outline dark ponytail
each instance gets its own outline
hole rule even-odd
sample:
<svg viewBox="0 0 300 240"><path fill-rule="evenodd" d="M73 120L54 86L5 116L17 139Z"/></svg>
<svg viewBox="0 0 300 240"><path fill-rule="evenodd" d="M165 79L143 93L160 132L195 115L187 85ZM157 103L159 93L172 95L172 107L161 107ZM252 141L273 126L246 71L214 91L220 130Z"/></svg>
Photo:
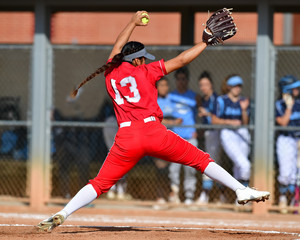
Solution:
<svg viewBox="0 0 300 240"><path fill-rule="evenodd" d="M144 47L144 45L142 43L134 41L130 41L124 45L121 51L121 53L115 55L111 61L111 62L108 63L99 68L93 73L87 77L84 81L82 81L76 89L72 92L71 96L74 97L77 95L78 91L83 85L96 76L105 71L107 71L109 72L121 65L121 64L123 61L124 56L137 52L143 49Z"/></svg>
<svg viewBox="0 0 300 240"><path fill-rule="evenodd" d="M105 71L109 71L108 72L112 71L112 70L120 65L121 65L122 62L124 57L124 53L118 53L120 54L116 54L110 62L104 65L99 68L93 73L87 77L84 81L81 82L77 88L73 91L72 96L73 97L75 97L77 94L79 89L86 83L92 79L96 76Z"/></svg>

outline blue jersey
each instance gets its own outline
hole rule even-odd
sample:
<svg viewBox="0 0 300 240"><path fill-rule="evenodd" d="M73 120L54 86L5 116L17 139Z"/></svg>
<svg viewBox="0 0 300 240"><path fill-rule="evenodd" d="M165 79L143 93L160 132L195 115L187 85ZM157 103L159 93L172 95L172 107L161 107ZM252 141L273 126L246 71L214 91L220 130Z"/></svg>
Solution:
<svg viewBox="0 0 300 240"><path fill-rule="evenodd" d="M163 117L166 118L175 118L174 116L174 112L175 106L173 102L171 100L168 94L166 97L158 97L157 101L159 106L161 109L163 113Z"/></svg>
<svg viewBox="0 0 300 240"><path fill-rule="evenodd" d="M296 99L294 104L292 108L292 113L289 121L288 126L300 126L300 99ZM277 100L275 104L276 108L276 117L279 117L284 115L286 109L286 105L283 99L279 99L281 100ZM294 132L296 131L287 131L283 132L282 130L281 134L287 135L295 137L300 137L300 131Z"/></svg>
<svg viewBox="0 0 300 240"><path fill-rule="evenodd" d="M194 125L195 123L195 119L197 108L196 97L196 93L191 90L189 90L182 94L175 90L169 94L169 97L175 106L174 113L174 117L183 119L182 125ZM177 134L183 138L188 139L192 138L193 134L196 132L196 128L186 128L174 127L172 130Z"/></svg>
<svg viewBox="0 0 300 240"><path fill-rule="evenodd" d="M242 110L240 106L240 101L245 99L244 97L240 97L240 99L236 102L232 102L228 95L222 95L218 97L217 98L216 103L213 110L213 114L217 116L219 118L223 119L242 120ZM249 107L248 109L248 116L249 114Z"/></svg>
<svg viewBox="0 0 300 240"><path fill-rule="evenodd" d="M217 94L214 92L209 98L208 100L205 100L205 98L202 98L202 107L204 107L207 112L212 113L215 105L216 104ZM211 124L211 116L203 116L202 119L203 124Z"/></svg>

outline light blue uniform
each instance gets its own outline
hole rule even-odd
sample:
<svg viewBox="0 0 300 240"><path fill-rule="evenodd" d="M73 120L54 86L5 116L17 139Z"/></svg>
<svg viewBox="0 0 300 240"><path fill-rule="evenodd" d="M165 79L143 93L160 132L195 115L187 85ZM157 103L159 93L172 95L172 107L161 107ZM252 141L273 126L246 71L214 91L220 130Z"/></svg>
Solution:
<svg viewBox="0 0 300 240"><path fill-rule="evenodd" d="M250 177L251 162L248 158L250 151L250 145L249 147L250 139L250 135L248 129L244 128L235 129L222 129L220 133L220 139L224 150L228 156L234 163L233 173L235 178L242 181L249 181ZM235 119L242 120L242 112L239 101L245 99L241 96L240 100L234 103L230 99L227 94L217 97L217 101L213 111L213 114L222 119ZM249 109L248 112L249 115Z"/></svg>
<svg viewBox="0 0 300 240"><path fill-rule="evenodd" d="M175 106L173 102L171 100L168 94L166 97L158 97L157 101L159 106L161 109L163 113L164 118L175 118L174 113Z"/></svg>
<svg viewBox="0 0 300 240"><path fill-rule="evenodd" d="M190 90L182 94L175 90L169 94L169 97L175 107L174 112L174 117L183 119L182 125L194 125L195 123L195 118L197 109L196 106L197 104L195 99L196 95L197 94ZM173 131L183 138L188 140L192 138L194 133L196 132L196 128L187 128L175 127L174 126Z"/></svg>
<svg viewBox="0 0 300 240"><path fill-rule="evenodd" d="M276 144L276 150L279 166L279 173L278 180L280 184L287 186L294 186L296 181L297 163L297 141L300 140L300 131L281 131L277 139ZM288 126L300 126L300 100L296 99L292 108L292 113L289 121ZM276 117L283 116L286 110L286 105L282 99L276 101ZM280 193L284 195L284 192Z"/></svg>
<svg viewBox="0 0 300 240"><path fill-rule="evenodd" d="M168 94L173 106L175 106L173 114L174 118L180 118L183 120L182 125L194 125L195 123L196 114L197 110L196 93L190 90L189 90L182 94L176 90ZM193 199L197 181L195 174L196 174L196 170L188 166L183 166L184 170L184 187L185 195L186 199ZM195 146L197 146L198 142L196 138L193 138L193 136L196 131L196 129L192 127L183 128L179 127L175 127L171 129L177 134L188 141ZM169 177L171 181L171 185L180 186L180 174L181 164L171 163L169 170Z"/></svg>

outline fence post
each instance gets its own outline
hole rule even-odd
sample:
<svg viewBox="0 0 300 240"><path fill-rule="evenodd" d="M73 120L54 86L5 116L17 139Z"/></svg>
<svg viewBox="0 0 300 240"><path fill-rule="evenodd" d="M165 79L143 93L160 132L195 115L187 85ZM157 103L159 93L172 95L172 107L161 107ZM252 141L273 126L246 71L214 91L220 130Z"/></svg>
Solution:
<svg viewBox="0 0 300 240"><path fill-rule="evenodd" d="M35 2L35 28L33 49L32 56L32 67L31 71L32 81L32 94L31 109L32 126L31 131L30 154L30 206L35 209L39 209L43 206L45 201L44 197L45 179L45 169L46 141L47 126L46 121L47 88L46 90L47 82L47 49L49 46L48 34L49 24L49 17L43 0Z"/></svg>
<svg viewBox="0 0 300 240"><path fill-rule="evenodd" d="M273 141L274 133L274 79L275 65L273 39L273 11L266 1L260 1L258 4L258 31L256 53L256 66L255 89L255 124L254 147L254 166L253 170L254 180L254 186L261 190L268 190L272 193L273 183L272 185L273 177L273 147L274 139ZM266 203L253 204L253 214L262 214L267 212L270 204L270 200Z"/></svg>

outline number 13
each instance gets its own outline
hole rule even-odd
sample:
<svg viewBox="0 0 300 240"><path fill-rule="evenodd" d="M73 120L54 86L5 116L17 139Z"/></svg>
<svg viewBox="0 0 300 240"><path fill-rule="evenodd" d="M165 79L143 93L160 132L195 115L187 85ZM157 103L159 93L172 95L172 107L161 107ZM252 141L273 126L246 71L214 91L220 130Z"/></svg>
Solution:
<svg viewBox="0 0 300 240"><path fill-rule="evenodd" d="M133 93L133 97L126 96L122 97L116 85L116 80L112 79L111 80L111 84L115 93L116 97L115 95L114 101L119 105L124 104L124 98L129 102L135 103L139 102L139 101L141 98L140 94L137 88L136 79L130 76L129 77L123 78L120 82L121 87L124 87L128 85L126 84L130 84L131 86L129 88L132 93Z"/></svg>

